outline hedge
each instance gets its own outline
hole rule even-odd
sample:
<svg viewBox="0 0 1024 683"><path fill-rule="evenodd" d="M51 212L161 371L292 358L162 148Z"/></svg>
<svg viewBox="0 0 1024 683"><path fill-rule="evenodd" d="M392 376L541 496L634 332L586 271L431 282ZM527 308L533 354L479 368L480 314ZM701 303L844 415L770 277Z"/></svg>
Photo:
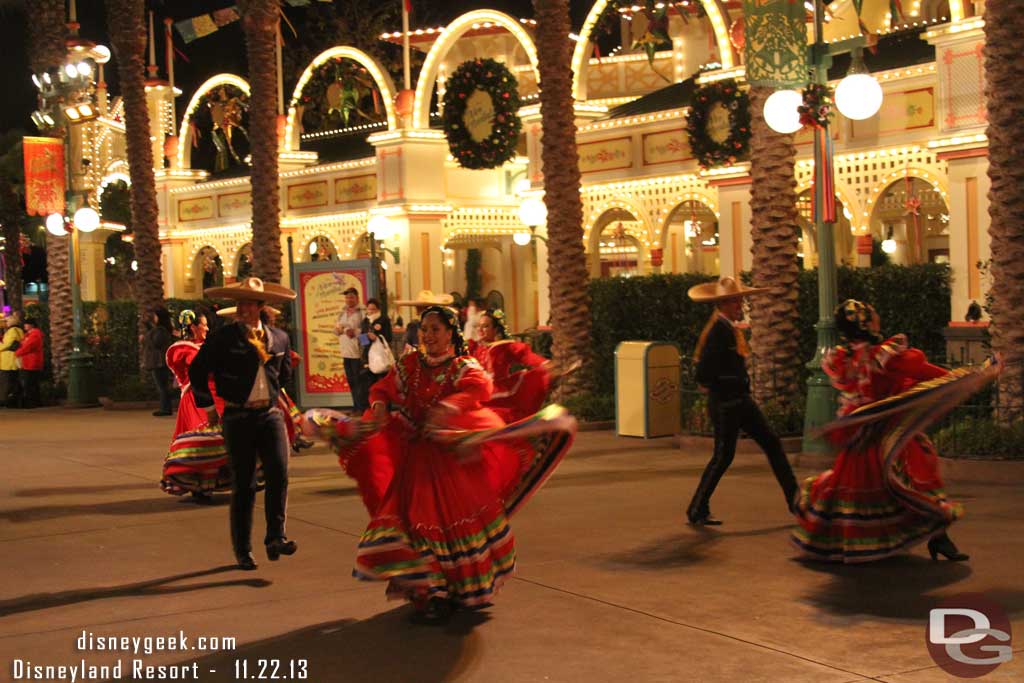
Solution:
<svg viewBox="0 0 1024 683"><path fill-rule="evenodd" d="M714 276L698 274L592 279L589 288L592 304L592 375L594 394L614 394L614 350L620 342L628 340L653 340L675 342L686 357L692 352L710 312L710 305L693 303L686 294L690 286L713 280ZM912 345L921 349L934 361L945 362L945 344L942 331L950 321L950 269L941 263L912 266L885 266L868 269L839 267L837 277L838 299L856 298L874 304L881 318L883 335L901 333L907 334ZM815 325L818 321L817 270L802 271L799 282L800 354L804 360L811 360L817 346Z"/></svg>
<svg viewBox="0 0 1024 683"><path fill-rule="evenodd" d="M129 300L103 302L87 301L82 304L82 328L86 349L92 354L95 374L100 395L122 400L157 399L156 390L149 378L141 376L139 365L140 344L138 334L138 311L137 302ZM174 322L182 309L190 308L207 312L211 329L216 329L223 320L214 314L217 309L234 304L228 301L169 299L164 301ZM44 347L43 399L51 402L64 395L64 387L53 381L49 342ZM48 341L50 332L48 303L33 303L26 308L26 315L37 319L41 328ZM290 307L284 306L277 325L287 331L291 330Z"/></svg>

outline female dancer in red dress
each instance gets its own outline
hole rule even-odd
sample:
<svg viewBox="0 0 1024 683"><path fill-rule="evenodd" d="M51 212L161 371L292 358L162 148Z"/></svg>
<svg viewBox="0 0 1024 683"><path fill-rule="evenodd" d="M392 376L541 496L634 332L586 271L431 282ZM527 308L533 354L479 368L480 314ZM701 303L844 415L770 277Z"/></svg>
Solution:
<svg viewBox="0 0 1024 683"><path fill-rule="evenodd" d="M796 512L800 527L793 534L793 542L811 558L849 563L873 561L898 553L926 540L933 560L940 554L952 561L967 560L946 534L946 528L962 515L962 507L947 499L938 467L938 455L931 441L923 434L924 429L998 375L1000 365L949 372L928 362L921 350L908 348L906 337L901 334L884 341L878 336L879 320L872 307L850 299L836 308L835 323L846 344L830 349L823 362L824 369L842 395L838 419L824 429L829 442L842 446L832 469L805 481Z"/></svg>
<svg viewBox="0 0 1024 683"><path fill-rule="evenodd" d="M173 495L191 494L197 502L209 502L213 491L227 491L231 489L231 472L222 434L219 428L208 426L206 413L196 406L188 375L189 366L205 340L209 328L206 316L185 309L179 314L178 321L183 338L169 347L166 353L166 363L181 386L181 397L174 434L169 451L164 462L161 486L164 491ZM223 412L223 401L215 394L211 379L210 388L219 414Z"/></svg>
<svg viewBox="0 0 1024 683"><path fill-rule="evenodd" d="M514 422L537 412L546 401L550 385L549 363L547 359L533 352L530 345L507 338L505 314L499 309L488 309L480 318L478 324L479 342L469 341L468 346L470 354L477 358L484 370L491 374L494 390L486 404L507 422Z"/></svg>
<svg viewBox="0 0 1024 683"><path fill-rule="evenodd" d="M544 482L572 443L576 422L559 407L550 407L543 413L509 427L495 412L483 406L491 396L492 381L475 359L466 355L456 315L451 309L432 305L421 314L420 339L426 350L407 354L370 390L371 407L361 423L336 417L320 422L323 412L311 411L310 420L324 426L338 443L343 467L357 482L371 520L359 543L354 574L359 579L388 581L388 596L406 598L415 604L417 621L443 621L455 607L485 607L515 567L515 544L507 521Z"/></svg>

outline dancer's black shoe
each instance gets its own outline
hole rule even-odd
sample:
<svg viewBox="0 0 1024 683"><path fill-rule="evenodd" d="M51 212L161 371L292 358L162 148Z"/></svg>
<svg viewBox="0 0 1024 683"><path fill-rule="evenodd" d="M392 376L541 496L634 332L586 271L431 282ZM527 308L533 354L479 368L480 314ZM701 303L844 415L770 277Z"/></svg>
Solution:
<svg viewBox="0 0 1024 683"><path fill-rule="evenodd" d="M948 536L946 533L934 537L928 541L927 547L932 560L937 561L939 555L941 555L950 561L965 561L969 559L969 555L961 552L958 549Z"/></svg>
<svg viewBox="0 0 1024 683"><path fill-rule="evenodd" d="M715 518L709 512L696 515L692 515L688 514L688 523L693 526L715 526L722 525L722 521Z"/></svg>
<svg viewBox="0 0 1024 683"><path fill-rule="evenodd" d="M245 571L251 571L257 569L257 564L253 555L250 551L246 553L236 553L236 559L238 568Z"/></svg>
<svg viewBox="0 0 1024 683"><path fill-rule="evenodd" d="M281 555L293 555L297 550L297 544L294 540L280 539L276 539L266 545L266 550L269 561L277 561Z"/></svg>
<svg viewBox="0 0 1024 683"><path fill-rule="evenodd" d="M437 625L441 625L447 622L451 616L454 610L453 603L447 599L434 597L430 599L424 608L418 608L411 617L411 621L418 624Z"/></svg>

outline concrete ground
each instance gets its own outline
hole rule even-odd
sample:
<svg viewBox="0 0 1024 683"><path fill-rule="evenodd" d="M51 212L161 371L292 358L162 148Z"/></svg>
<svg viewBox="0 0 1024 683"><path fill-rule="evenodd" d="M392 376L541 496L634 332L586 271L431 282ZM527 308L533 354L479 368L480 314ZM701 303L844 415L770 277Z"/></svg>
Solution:
<svg viewBox="0 0 1024 683"><path fill-rule="evenodd" d="M261 673L260 659L282 659L278 675L298 674L304 664L309 681L382 683L585 681L888 681L901 683L951 680L932 661L924 644L928 610L947 596L982 591L1008 611L1017 637L1014 659L985 677L992 681L1024 681L1024 474L1019 463L958 465L947 487L969 510L951 535L972 557L969 563L930 562L922 548L907 556L865 566L837 567L800 562L787 542L791 522L763 456L740 454L721 484L712 508L727 524L714 530L685 526L683 510L707 457L706 449L672 447L669 440L618 439L612 432L584 432L560 469L513 523L519 555L518 571L489 611L457 614L445 628L411 625L408 606L385 601L382 585L357 582L350 575L357 540L367 519L356 490L323 446L292 459L288 534L301 544L297 555L271 564L257 551L258 572L234 571L228 538L226 505L203 507L161 493L156 483L173 422L141 412L47 410L0 412L0 457L5 471L0 491L0 659L8 681L16 677L15 660L40 665L108 665L123 661L122 677L131 681L134 658L144 666L197 665L199 681L232 681L245 660L250 678ZM233 651L115 652L77 649L80 635L160 637L183 631L195 647L201 635L238 639ZM141 673L153 676L194 672L165 668Z"/></svg>

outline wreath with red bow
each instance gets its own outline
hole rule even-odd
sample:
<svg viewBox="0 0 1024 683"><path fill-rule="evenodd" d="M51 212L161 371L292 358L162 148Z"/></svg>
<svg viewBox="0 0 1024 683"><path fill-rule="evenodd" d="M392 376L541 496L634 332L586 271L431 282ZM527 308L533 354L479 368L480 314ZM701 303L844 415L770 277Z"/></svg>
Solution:
<svg viewBox="0 0 1024 683"><path fill-rule="evenodd" d="M477 59L466 62L459 66L446 83L444 99L443 126L452 156L463 167L471 169L485 169L498 167L515 157L522 125L518 112L520 105L516 78L506 66L492 59ZM469 99L478 89L489 95L494 110L490 133L482 140L474 140L464 120Z"/></svg>
<svg viewBox="0 0 1024 683"><path fill-rule="evenodd" d="M706 84L694 91L690 110L687 116L687 129L691 150L701 167L706 169L717 166L730 165L747 156L751 132L751 119L748 96L732 78ZM727 110L729 118L729 134L723 141L716 141L710 136L709 127L711 114L716 105L722 105Z"/></svg>

